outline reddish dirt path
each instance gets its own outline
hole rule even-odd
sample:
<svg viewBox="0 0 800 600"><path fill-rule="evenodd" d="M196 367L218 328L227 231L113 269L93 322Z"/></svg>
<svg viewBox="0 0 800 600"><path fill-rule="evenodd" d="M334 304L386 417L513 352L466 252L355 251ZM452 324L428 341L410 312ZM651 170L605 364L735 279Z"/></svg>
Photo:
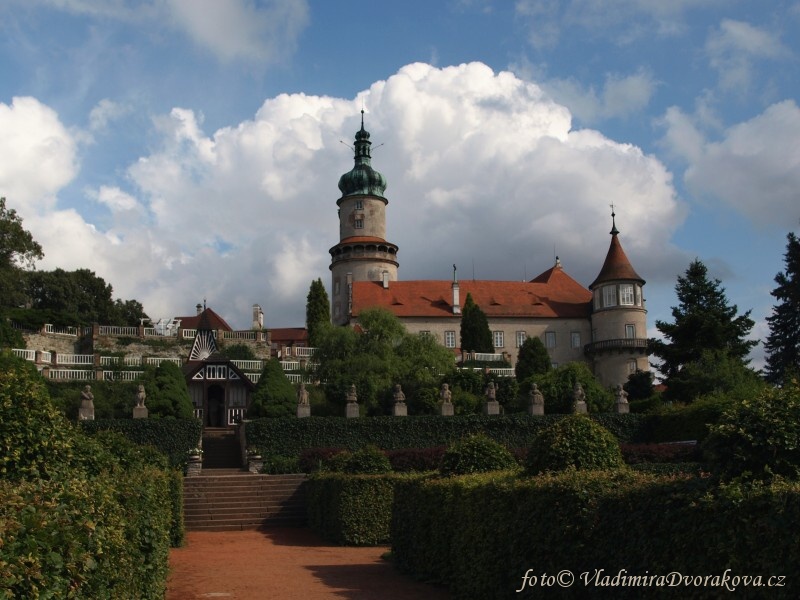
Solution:
<svg viewBox="0 0 800 600"><path fill-rule="evenodd" d="M276 528L257 531L220 532L188 532L186 546L170 551L170 572L166 600L204 600L210 598L245 600L277 599L281 600L354 599L407 600L445 600L450 597L445 588L420 583L399 574L391 564L380 557L389 549L385 547L360 548L331 546L307 528Z"/></svg>

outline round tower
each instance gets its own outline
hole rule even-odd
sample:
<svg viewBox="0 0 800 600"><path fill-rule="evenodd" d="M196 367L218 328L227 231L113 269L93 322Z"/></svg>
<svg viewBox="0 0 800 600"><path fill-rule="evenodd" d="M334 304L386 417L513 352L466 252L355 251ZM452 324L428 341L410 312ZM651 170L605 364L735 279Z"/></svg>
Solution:
<svg viewBox="0 0 800 600"><path fill-rule="evenodd" d="M593 295L593 307L591 319L592 331L592 342L586 346L586 352L592 362L594 372L599 381L608 387L627 382L628 376L638 371L649 371L647 350L646 309L642 290L645 282L634 270L621 245L615 223L615 214L612 209L611 243L601 271L589 288Z"/></svg>
<svg viewBox="0 0 800 600"><path fill-rule="evenodd" d="M370 150L370 134L364 129L364 110L361 114L361 128L355 135L353 169L341 176L338 185L342 195L337 201L339 220L340 242L330 249L332 280L332 319L335 324L345 324L349 320L351 299L351 284L355 281L373 281L387 283L397 280L397 246L386 241L386 208L388 201L384 196L387 183L382 174L372 168Z"/></svg>

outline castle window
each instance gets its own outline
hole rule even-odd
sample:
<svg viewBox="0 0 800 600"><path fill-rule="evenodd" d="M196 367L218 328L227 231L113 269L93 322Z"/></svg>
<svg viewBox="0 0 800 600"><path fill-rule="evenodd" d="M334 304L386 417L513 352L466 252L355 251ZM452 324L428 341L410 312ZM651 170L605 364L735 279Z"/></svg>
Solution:
<svg viewBox="0 0 800 600"><path fill-rule="evenodd" d="M603 287L603 307L612 307L617 305L616 296L616 286L611 285Z"/></svg>
<svg viewBox="0 0 800 600"><path fill-rule="evenodd" d="M355 229L362 229L364 225L364 223L363 219L355 219L354 224Z"/></svg>
<svg viewBox="0 0 800 600"><path fill-rule="evenodd" d="M628 339L635 339L636 337L636 332L635 325L633 324L626 324L625 327L625 338Z"/></svg>
<svg viewBox="0 0 800 600"><path fill-rule="evenodd" d="M545 333L545 348L551 349L556 347L556 332L549 331Z"/></svg>
<svg viewBox="0 0 800 600"><path fill-rule="evenodd" d="M430 330L422 330L419 332L419 336L422 337L430 337L431 333Z"/></svg>
<svg viewBox="0 0 800 600"><path fill-rule="evenodd" d="M445 347L450 348L456 348L456 331L444 331L444 337Z"/></svg>
<svg viewBox="0 0 800 600"><path fill-rule="evenodd" d="M504 348L504 331L493 331L493 344L495 348Z"/></svg>
<svg viewBox="0 0 800 600"><path fill-rule="evenodd" d="M356 200L355 203L355 210L363 210L363 201L361 200Z"/></svg>
<svg viewBox="0 0 800 600"><path fill-rule="evenodd" d="M628 373L630 374L634 374L638 372L637 361L634 359L632 359L628 361Z"/></svg>
<svg viewBox="0 0 800 600"><path fill-rule="evenodd" d="M595 289L593 294L594 304L594 309L597 310L601 308L602 308L601 298L601 294L599 289Z"/></svg>
<svg viewBox="0 0 800 600"><path fill-rule="evenodd" d="M340 292L340 280L337 278L334 283L334 295L338 295Z"/></svg>
<svg viewBox="0 0 800 600"><path fill-rule="evenodd" d="M642 304L642 291L640 286L636 284L635 289L635 302L636 306L641 306Z"/></svg>
<svg viewBox="0 0 800 600"><path fill-rule="evenodd" d="M581 348L581 337L580 332L570 332L570 342L571 348Z"/></svg>
<svg viewBox="0 0 800 600"><path fill-rule="evenodd" d="M523 345L527 338L527 335L525 331L517 331L516 334L516 347L519 348Z"/></svg>
<svg viewBox="0 0 800 600"><path fill-rule="evenodd" d="M620 304L630 306L634 305L634 286L631 284L620 284Z"/></svg>

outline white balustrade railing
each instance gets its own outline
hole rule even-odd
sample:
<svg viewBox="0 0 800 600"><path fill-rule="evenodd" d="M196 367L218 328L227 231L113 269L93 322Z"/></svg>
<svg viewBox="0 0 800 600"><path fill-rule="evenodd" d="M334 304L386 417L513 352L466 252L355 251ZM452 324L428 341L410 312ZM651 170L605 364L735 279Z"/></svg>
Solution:
<svg viewBox="0 0 800 600"><path fill-rule="evenodd" d="M56 364L61 365L94 365L94 355L92 354L83 355L77 354L64 354L58 353L56 359Z"/></svg>
<svg viewBox="0 0 800 600"><path fill-rule="evenodd" d="M99 326L99 335L112 336L131 336L138 337L139 331L137 327L108 326Z"/></svg>
<svg viewBox="0 0 800 600"><path fill-rule="evenodd" d="M35 362L36 356L36 350L20 349L12 349L12 353L16 356L23 359L27 361Z"/></svg>
<svg viewBox="0 0 800 600"><path fill-rule="evenodd" d="M496 375L500 377L515 377L515 372L513 368L489 368L489 373Z"/></svg>
<svg viewBox="0 0 800 600"><path fill-rule="evenodd" d="M313 380L309 376L297 373L287 373L286 376L288 380L292 383L301 383L312 384Z"/></svg>
<svg viewBox="0 0 800 600"><path fill-rule="evenodd" d="M495 353L479 353L475 352L477 353L472 353L472 360L481 361L495 361L499 362L504 360L503 354Z"/></svg>
<svg viewBox="0 0 800 600"><path fill-rule="evenodd" d="M220 331L220 337L226 339L256 340L258 332L251 330L245 330L243 331L226 331L224 332Z"/></svg>
<svg viewBox="0 0 800 600"><path fill-rule="evenodd" d="M253 383L257 383L260 379L261 373L245 373L245 374L249 380Z"/></svg>
<svg viewBox="0 0 800 600"><path fill-rule="evenodd" d="M241 422L245 418L246 408L227 408L227 425L233 425Z"/></svg>
<svg viewBox="0 0 800 600"><path fill-rule="evenodd" d="M281 368L285 371L295 371L300 369L300 363L297 361L288 361L282 360L280 362Z"/></svg>
<svg viewBox="0 0 800 600"><path fill-rule="evenodd" d="M42 351L40 355L40 358L43 363L51 363L52 361L52 353L49 351Z"/></svg>
<svg viewBox="0 0 800 600"><path fill-rule="evenodd" d="M143 371L103 371L103 379L107 381L134 381L138 379L143 375Z"/></svg>
<svg viewBox="0 0 800 600"><path fill-rule="evenodd" d="M120 363L120 357L110 356L100 356L100 366L112 366Z"/></svg>
<svg viewBox="0 0 800 600"><path fill-rule="evenodd" d="M77 336L79 332L77 327L67 326L60 327L49 324L45 324L45 332L51 334L58 335Z"/></svg>
<svg viewBox="0 0 800 600"><path fill-rule="evenodd" d="M95 379L95 372L91 370L61 369L50 369L47 373L47 378L55 380L72 380L91 381Z"/></svg>
<svg viewBox="0 0 800 600"><path fill-rule="evenodd" d="M178 357L145 357L145 363L157 366L164 362L171 362L179 366L181 366L183 363L182 359Z"/></svg>
<svg viewBox="0 0 800 600"><path fill-rule="evenodd" d="M122 357L107 356L103 357L100 357L100 366L112 366L121 364L126 367L136 367L142 365L142 357L138 356L128 356Z"/></svg>
<svg viewBox="0 0 800 600"><path fill-rule="evenodd" d="M317 348L309 347L295 347L294 352L295 350L295 356L299 358L307 358L312 356L316 352Z"/></svg>
<svg viewBox="0 0 800 600"><path fill-rule="evenodd" d="M231 362L240 369L250 371L261 371L264 365L264 361L260 360L232 360Z"/></svg>

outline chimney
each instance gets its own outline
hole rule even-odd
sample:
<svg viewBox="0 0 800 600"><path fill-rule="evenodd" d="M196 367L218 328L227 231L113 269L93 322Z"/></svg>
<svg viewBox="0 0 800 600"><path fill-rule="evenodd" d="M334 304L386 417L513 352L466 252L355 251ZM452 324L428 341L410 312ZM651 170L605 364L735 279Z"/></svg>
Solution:
<svg viewBox="0 0 800 600"><path fill-rule="evenodd" d="M255 330L262 330L264 321L262 308L257 304L253 304L253 321L252 328Z"/></svg>
<svg viewBox="0 0 800 600"><path fill-rule="evenodd" d="M460 299L460 290L456 272L456 266L454 263L453 268L452 298L452 308L453 314L461 314Z"/></svg>
<svg viewBox="0 0 800 600"><path fill-rule="evenodd" d="M389 272L384 270L382 274L382 280L384 290L389 288Z"/></svg>
<svg viewBox="0 0 800 600"><path fill-rule="evenodd" d="M203 309L202 305L199 302L196 306L196 314L199 315L202 313Z"/></svg>

